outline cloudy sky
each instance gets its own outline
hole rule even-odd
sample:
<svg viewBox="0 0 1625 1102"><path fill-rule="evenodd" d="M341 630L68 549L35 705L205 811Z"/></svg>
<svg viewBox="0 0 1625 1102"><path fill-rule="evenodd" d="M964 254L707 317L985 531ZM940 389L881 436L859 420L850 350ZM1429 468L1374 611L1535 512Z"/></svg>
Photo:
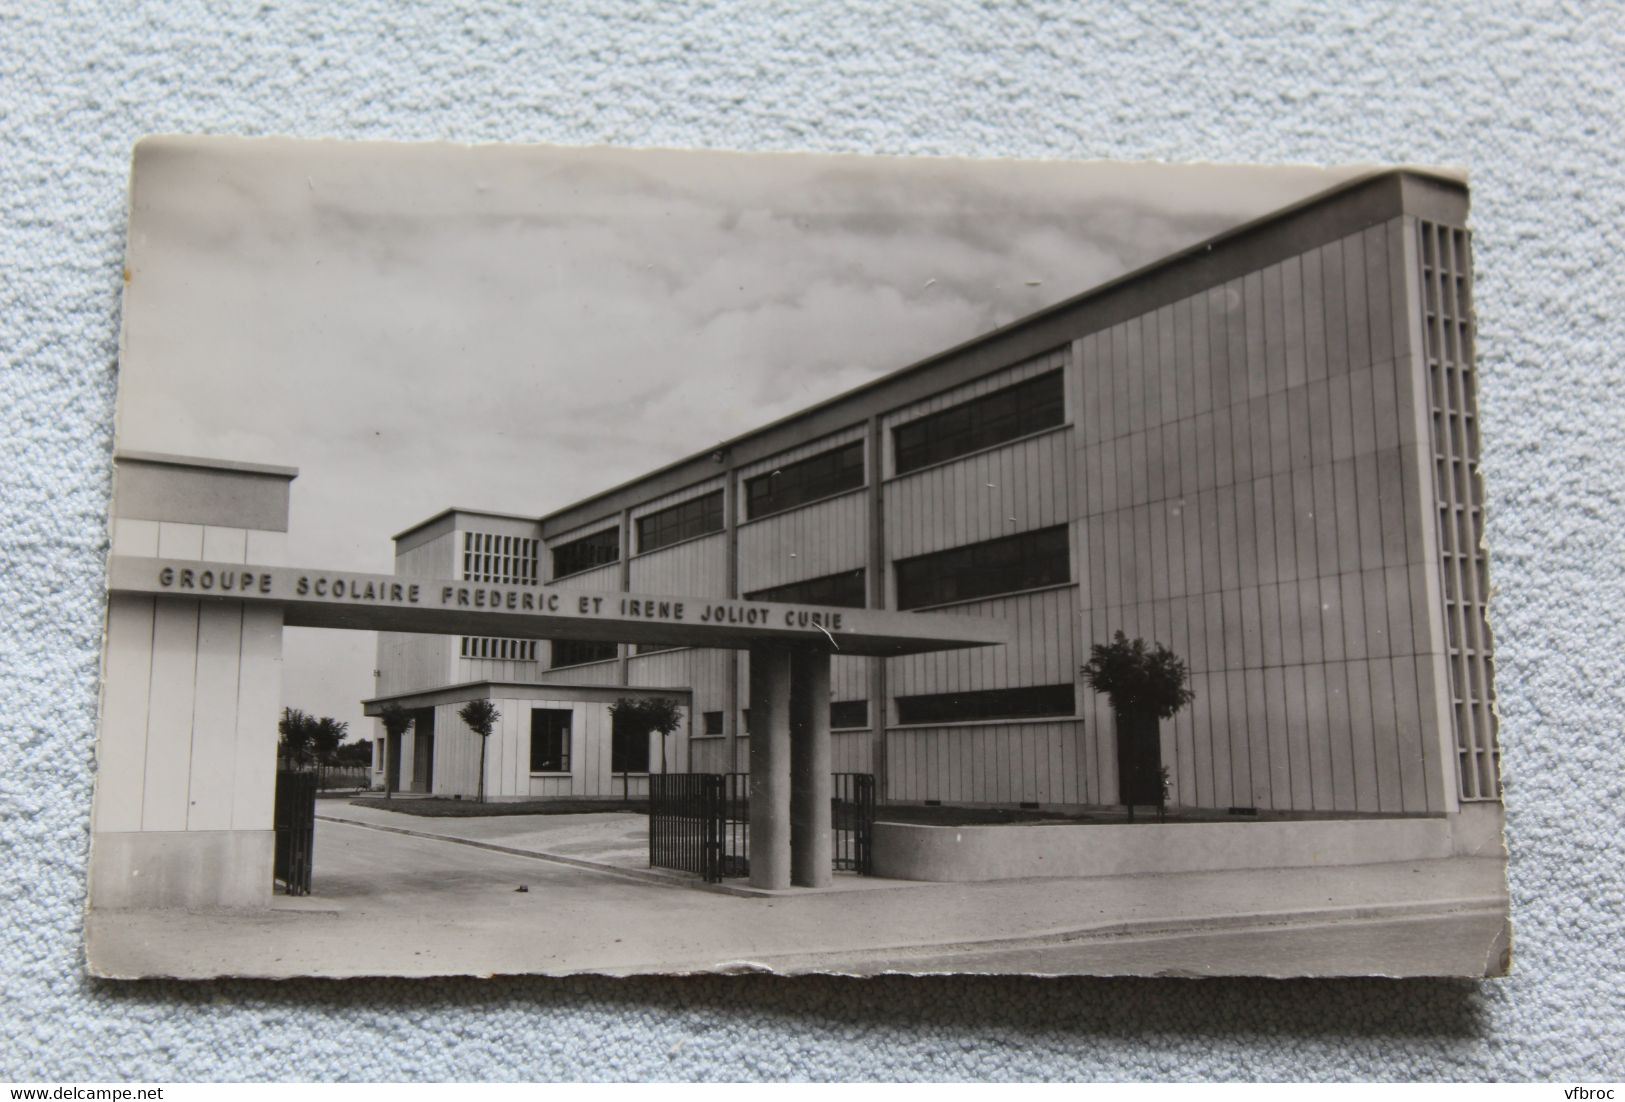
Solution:
<svg viewBox="0 0 1625 1102"><path fill-rule="evenodd" d="M386 572L392 568L391 534L450 505L539 515L888 372L1352 177L1362 170L1143 165L167 138L140 146L133 180L117 446L295 466L289 556L299 565ZM285 703L351 721L353 734L366 732L357 701L372 690L373 635L290 628L286 640Z"/></svg>

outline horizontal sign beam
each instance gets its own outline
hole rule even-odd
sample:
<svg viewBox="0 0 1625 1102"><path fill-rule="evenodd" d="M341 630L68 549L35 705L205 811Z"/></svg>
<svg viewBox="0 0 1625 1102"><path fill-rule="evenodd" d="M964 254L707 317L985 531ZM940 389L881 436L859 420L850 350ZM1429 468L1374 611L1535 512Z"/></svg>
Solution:
<svg viewBox="0 0 1625 1102"><path fill-rule="evenodd" d="M735 649L763 642L816 645L835 653L886 656L1003 644L1012 638L1003 620L941 613L915 613L701 597L565 590L548 586L476 583L460 580L115 555L109 559L109 588L115 593L281 605L286 626L525 638L562 639Z"/></svg>

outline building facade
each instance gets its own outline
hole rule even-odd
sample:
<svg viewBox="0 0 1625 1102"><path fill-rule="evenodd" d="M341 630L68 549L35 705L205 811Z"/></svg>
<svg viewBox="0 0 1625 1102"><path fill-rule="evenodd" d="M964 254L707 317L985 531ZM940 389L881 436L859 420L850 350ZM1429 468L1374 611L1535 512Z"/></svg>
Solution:
<svg viewBox="0 0 1625 1102"><path fill-rule="evenodd" d="M1172 806L1313 816L1442 815L1499 797L1473 358L1467 191L1455 181L1391 171L1354 182L1245 226L841 396L540 518L451 509L396 536L396 574L543 585L590 599L630 592L954 613L1015 623L1014 644L897 658L835 657L830 681L834 770L875 773L885 801L1073 808L1118 803L1118 763L1110 709L1078 677L1091 647L1120 631L1166 644L1188 663L1195 700L1160 730ZM394 753L377 755L376 779L401 789L472 795L478 783L478 741L455 716L463 701L493 698L504 717L486 750L485 790L495 798L640 794L651 769L743 771L750 746L748 655L735 651L384 633L371 715L393 700L425 718ZM625 695L671 695L685 708L685 728L667 739L616 736L608 702Z"/></svg>

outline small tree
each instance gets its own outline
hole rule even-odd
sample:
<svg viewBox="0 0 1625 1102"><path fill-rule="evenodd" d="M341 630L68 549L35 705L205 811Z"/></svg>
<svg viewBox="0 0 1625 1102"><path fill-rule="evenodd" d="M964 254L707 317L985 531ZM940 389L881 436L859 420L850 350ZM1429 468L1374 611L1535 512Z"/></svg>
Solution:
<svg viewBox="0 0 1625 1102"><path fill-rule="evenodd" d="M334 765L335 755L348 733L348 723L325 716L313 722L310 741L312 755L319 769Z"/></svg>
<svg viewBox="0 0 1625 1102"><path fill-rule="evenodd" d="M1194 693L1184 686L1188 676L1184 661L1159 642L1148 646L1143 639L1128 640L1123 631L1118 630L1110 644L1092 645L1090 658L1081 671L1086 683L1095 691L1108 696L1114 711L1149 714L1159 719L1169 719L1194 698Z"/></svg>
<svg viewBox="0 0 1625 1102"><path fill-rule="evenodd" d="M394 787L394 778L390 768L392 759L398 756L395 748L397 743L414 724L413 714L394 702L390 702L381 709L379 716L386 731L384 768L385 778L385 794L387 799L392 798Z"/></svg>
<svg viewBox="0 0 1625 1102"><path fill-rule="evenodd" d="M278 725L279 737L278 754L284 767L295 767L303 765L309 760L317 723L313 717L297 708L285 708Z"/></svg>
<svg viewBox="0 0 1625 1102"><path fill-rule="evenodd" d="M632 698L620 697L611 705L610 710L616 729L623 731L627 737L646 739L652 731L661 734L661 773L667 772L666 736L679 729L684 721L681 706L675 699L664 697ZM629 779L627 771L623 770L623 798L629 799Z"/></svg>
<svg viewBox="0 0 1625 1102"><path fill-rule="evenodd" d="M458 713L460 717L481 739L478 790L478 801L484 803L486 749L489 737L501 714L491 701L487 699L469 701Z"/></svg>
<svg viewBox="0 0 1625 1102"><path fill-rule="evenodd" d="M1093 645L1090 659L1080 671L1091 689L1108 697L1115 715L1121 747L1136 740L1157 740L1159 720L1171 718L1195 697L1186 684L1188 672L1184 661L1160 643L1147 644L1143 639L1130 640L1118 629L1111 643ZM1147 769L1140 771L1128 770L1120 756L1119 775L1122 802L1128 806L1131 819L1136 797L1153 797L1139 801L1165 806L1165 794L1159 747L1153 746L1157 751Z"/></svg>

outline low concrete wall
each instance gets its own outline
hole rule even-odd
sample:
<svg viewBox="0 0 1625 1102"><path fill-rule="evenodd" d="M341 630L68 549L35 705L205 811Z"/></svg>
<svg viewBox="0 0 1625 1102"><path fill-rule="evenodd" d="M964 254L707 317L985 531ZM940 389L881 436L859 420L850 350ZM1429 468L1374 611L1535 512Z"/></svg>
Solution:
<svg viewBox="0 0 1625 1102"><path fill-rule="evenodd" d="M950 827L878 822L875 829L874 857L875 875L898 879L953 882L1040 877L1089 877L1149 873L1365 864L1390 861L1447 858L1461 851L1452 819L1440 818L1293 821L1114 824L1020 824Z"/></svg>
<svg viewBox="0 0 1625 1102"><path fill-rule="evenodd" d="M91 907L99 909L253 909L269 907L273 893L274 831L93 832L89 890Z"/></svg>

